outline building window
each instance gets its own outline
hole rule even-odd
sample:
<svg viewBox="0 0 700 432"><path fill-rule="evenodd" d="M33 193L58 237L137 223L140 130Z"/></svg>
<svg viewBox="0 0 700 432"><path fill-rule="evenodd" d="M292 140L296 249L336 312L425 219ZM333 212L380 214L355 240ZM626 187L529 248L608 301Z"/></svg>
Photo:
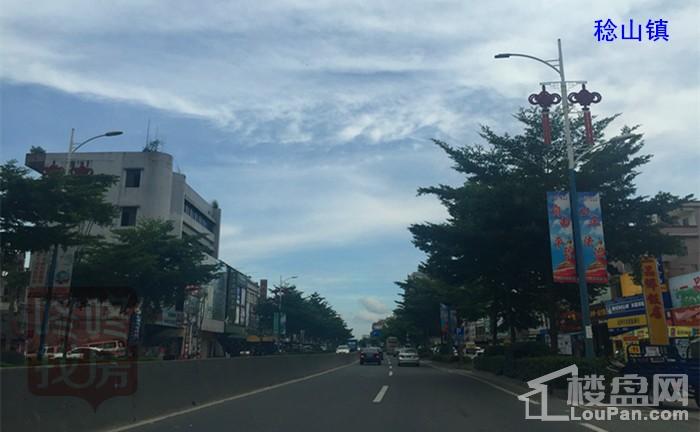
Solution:
<svg viewBox="0 0 700 432"><path fill-rule="evenodd" d="M141 169L135 168L137 169L125 169L125 188L136 188L140 187Z"/></svg>
<svg viewBox="0 0 700 432"><path fill-rule="evenodd" d="M198 209L192 204L189 201L185 200L184 205L184 213L188 215L200 225L207 229L210 232L214 233L215 229L215 223L208 218L205 214Z"/></svg>
<svg viewBox="0 0 700 432"><path fill-rule="evenodd" d="M130 226L136 226L137 207L122 207L121 216L121 227Z"/></svg>

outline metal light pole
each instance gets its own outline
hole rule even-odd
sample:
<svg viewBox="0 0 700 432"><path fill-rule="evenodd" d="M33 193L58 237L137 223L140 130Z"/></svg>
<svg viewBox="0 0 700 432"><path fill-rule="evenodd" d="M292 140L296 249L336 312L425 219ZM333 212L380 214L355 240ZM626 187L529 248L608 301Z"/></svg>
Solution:
<svg viewBox="0 0 700 432"><path fill-rule="evenodd" d="M278 297L278 337L281 337L282 333L282 298L285 291L286 283L291 280L299 277L296 275L283 279L280 274L279 292Z"/></svg>
<svg viewBox="0 0 700 432"><path fill-rule="evenodd" d="M80 148L89 142L102 137L109 137L121 135L124 133L121 131L109 131L99 135L94 136L76 144L74 141L75 128L72 128L69 143L67 158L67 163L66 172L69 172L73 152L74 153Z"/></svg>
<svg viewBox="0 0 700 432"><path fill-rule="evenodd" d="M46 336L51 302L53 292L55 275L57 264L58 244L53 246L52 255L47 278L47 289L46 300L42 317L39 346L37 354L37 360L42 360L46 342ZM71 155L80 148L89 142L102 137L108 137L122 135L123 131L109 131L99 135L94 136L77 144L74 143L74 139L75 129L72 127L69 143L66 166L66 174L70 174ZM66 341L68 337L67 332L65 337ZM64 354L65 352L65 341L64 343Z"/></svg>
<svg viewBox="0 0 700 432"><path fill-rule="evenodd" d="M582 322L584 330L585 354L586 359L595 357L593 345L588 296L588 290L585 275L583 256L583 248L581 242L579 220L576 213L577 203L577 194L575 168L576 164L571 136L571 130L569 116L569 105L562 50L561 39L557 39L558 49L558 58L554 60L544 60L527 54L505 53L497 54L494 58L525 57L542 63L558 72L563 110L564 134L567 148L569 179L569 189L570 205L572 213L572 234L574 238L574 243L579 291L581 306ZM573 83L582 83L580 80Z"/></svg>

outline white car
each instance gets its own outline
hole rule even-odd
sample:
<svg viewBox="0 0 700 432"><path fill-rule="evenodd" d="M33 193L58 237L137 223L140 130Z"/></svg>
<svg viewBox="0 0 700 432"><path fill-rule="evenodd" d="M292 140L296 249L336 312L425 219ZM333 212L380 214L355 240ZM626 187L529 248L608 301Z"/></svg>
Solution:
<svg viewBox="0 0 700 432"><path fill-rule="evenodd" d="M400 366L408 364L418 366L420 366L420 361L419 356L416 350L411 348L406 348L399 350L397 358L397 365Z"/></svg>
<svg viewBox="0 0 700 432"><path fill-rule="evenodd" d="M350 349L348 345L341 345L336 348L336 354L348 354L350 353Z"/></svg>

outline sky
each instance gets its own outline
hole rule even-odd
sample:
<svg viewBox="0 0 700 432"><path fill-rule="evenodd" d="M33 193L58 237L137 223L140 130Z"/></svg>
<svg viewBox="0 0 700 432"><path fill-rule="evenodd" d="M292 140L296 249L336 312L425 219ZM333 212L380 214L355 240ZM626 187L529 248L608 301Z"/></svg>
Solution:
<svg viewBox="0 0 700 432"><path fill-rule="evenodd" d="M2 160L20 159L32 144L50 151L65 151L71 128L83 139L113 129L124 130L122 136L90 142L90 151L139 151L145 143L148 123L175 159L175 166L204 198L219 201L223 213L220 258L254 278L275 281L293 276L300 290L325 295L359 336L369 333L371 322L390 314L398 297L397 282L413 272L425 256L413 247L407 227L413 223L444 220L446 214L434 198L416 196L417 187L461 182L444 153L429 141L436 137L455 145L479 144L478 128L484 124L499 132L519 132L512 116L543 81L557 80L556 74L543 65L524 59L494 60L495 52L521 52L548 59L556 58L556 39L562 38L567 79L588 81L588 89L600 92L604 100L591 108L594 115L623 114L607 130L612 135L624 125L639 125L646 138L645 152L655 156L638 178L639 193L652 194L660 190L681 194L699 193L700 79L700 5L685 1L503 1L499 2L435 1L235 1L31 1L4 0L0 13L0 137ZM596 41L594 21L609 19L615 24L642 23L642 40ZM645 27L648 20L667 19L669 41L648 41Z"/></svg>

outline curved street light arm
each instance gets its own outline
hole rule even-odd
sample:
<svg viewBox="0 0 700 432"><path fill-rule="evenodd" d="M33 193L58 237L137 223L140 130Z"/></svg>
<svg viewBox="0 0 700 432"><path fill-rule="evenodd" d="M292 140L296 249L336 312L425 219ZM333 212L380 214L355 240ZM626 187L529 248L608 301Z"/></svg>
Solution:
<svg viewBox="0 0 700 432"><path fill-rule="evenodd" d="M504 53L502 54L498 54L494 57L497 58L520 57L528 58L537 61L546 65L554 70L557 74L561 75L560 70L549 62L547 61L531 55L514 53Z"/></svg>
<svg viewBox="0 0 700 432"><path fill-rule="evenodd" d="M78 149L86 144L91 141L99 138L107 136L107 134L101 134L96 136L95 136L88 139L74 146L73 147L73 152L77 151Z"/></svg>

